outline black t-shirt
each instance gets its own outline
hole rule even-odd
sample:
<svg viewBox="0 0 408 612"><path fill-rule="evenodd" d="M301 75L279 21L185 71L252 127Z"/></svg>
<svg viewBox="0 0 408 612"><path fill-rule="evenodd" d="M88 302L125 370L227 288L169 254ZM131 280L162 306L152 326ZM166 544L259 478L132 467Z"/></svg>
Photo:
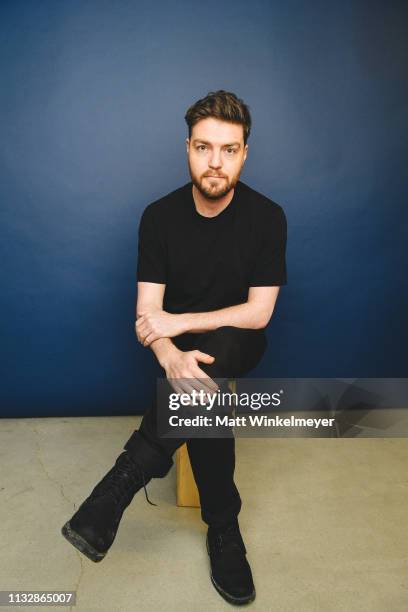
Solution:
<svg viewBox="0 0 408 612"><path fill-rule="evenodd" d="M279 205L238 180L231 201L223 211L214 217L206 217L197 212L192 193L192 181L147 206L143 213L139 228L139 247L137 281L166 284L163 307L169 313L205 312L247 302L249 287L264 286L279 286L287 284L285 259L286 239L286 216Z"/></svg>

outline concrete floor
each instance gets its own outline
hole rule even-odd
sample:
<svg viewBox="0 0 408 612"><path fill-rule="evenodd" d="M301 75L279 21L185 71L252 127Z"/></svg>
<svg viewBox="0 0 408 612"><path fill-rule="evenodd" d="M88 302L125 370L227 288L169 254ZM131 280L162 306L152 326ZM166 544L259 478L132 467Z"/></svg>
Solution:
<svg viewBox="0 0 408 612"><path fill-rule="evenodd" d="M104 560L97 565L78 552L60 535L60 528L111 466L140 419L132 417L6 419L0 420L0 532L0 590L77 590L77 611L176 611L182 607L189 611L220 611L234 608L223 601L210 583L208 558L205 546L205 526L197 509L179 508L175 505L175 469L164 479L157 479L148 484L149 496L159 507L149 506L141 490L126 511L115 542ZM243 501L240 523L257 590L257 598L250 610L289 612L406 612L408 608L408 440L404 438L330 439L248 439L238 438L236 479Z"/></svg>

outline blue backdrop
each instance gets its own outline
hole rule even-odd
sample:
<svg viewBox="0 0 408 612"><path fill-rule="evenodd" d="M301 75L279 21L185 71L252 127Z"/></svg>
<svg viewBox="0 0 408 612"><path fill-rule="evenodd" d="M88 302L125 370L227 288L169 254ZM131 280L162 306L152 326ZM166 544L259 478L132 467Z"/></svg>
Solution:
<svg viewBox="0 0 408 612"><path fill-rule="evenodd" d="M352 377L407 377L407 252L408 216L406 175L407 157L406 2L273 2L260 0L155 2L87 0L65 1L2 1L0 7L1 90L0 95L1 137L0 141L2 240L2 296L1 311L3 375L1 408L3 416L130 414L144 411L154 386L155 365L152 353L138 344L133 332L136 291L137 228L142 210L148 203L189 181L184 142L187 132L183 117L188 105L218 87L236 92L251 106L253 124L243 181L283 205L288 219L288 286L282 289L268 330L269 350L253 376Z"/></svg>

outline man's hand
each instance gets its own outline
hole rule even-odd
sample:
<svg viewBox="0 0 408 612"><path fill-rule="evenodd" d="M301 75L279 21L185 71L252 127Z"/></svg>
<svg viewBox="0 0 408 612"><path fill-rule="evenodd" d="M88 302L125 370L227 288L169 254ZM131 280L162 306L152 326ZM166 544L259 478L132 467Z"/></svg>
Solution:
<svg viewBox="0 0 408 612"><path fill-rule="evenodd" d="M186 351L176 351L171 351L166 359L164 359L162 364L171 385L177 393L186 393L191 394L192 390L202 391L212 394L217 392L219 386L198 366L198 362L212 364L216 358L198 350Z"/></svg>
<svg viewBox="0 0 408 612"><path fill-rule="evenodd" d="M138 318L135 324L135 329L138 340L146 347L156 340L165 337L169 338L177 336L185 332L185 324L183 315L175 314L170 314L163 310L155 310L142 315Z"/></svg>

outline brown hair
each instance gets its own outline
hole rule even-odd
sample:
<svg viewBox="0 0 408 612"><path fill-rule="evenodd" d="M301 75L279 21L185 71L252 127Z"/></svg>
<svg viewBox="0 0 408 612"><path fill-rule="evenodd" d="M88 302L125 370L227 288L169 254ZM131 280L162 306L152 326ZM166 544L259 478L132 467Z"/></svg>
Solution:
<svg viewBox="0 0 408 612"><path fill-rule="evenodd" d="M191 137L192 129L195 124L202 119L210 117L243 125L244 140L245 145L250 134L251 126L251 118L248 106L233 93L222 90L213 92L209 92L205 98L199 100L189 107L185 115L185 120L188 126L189 138Z"/></svg>

